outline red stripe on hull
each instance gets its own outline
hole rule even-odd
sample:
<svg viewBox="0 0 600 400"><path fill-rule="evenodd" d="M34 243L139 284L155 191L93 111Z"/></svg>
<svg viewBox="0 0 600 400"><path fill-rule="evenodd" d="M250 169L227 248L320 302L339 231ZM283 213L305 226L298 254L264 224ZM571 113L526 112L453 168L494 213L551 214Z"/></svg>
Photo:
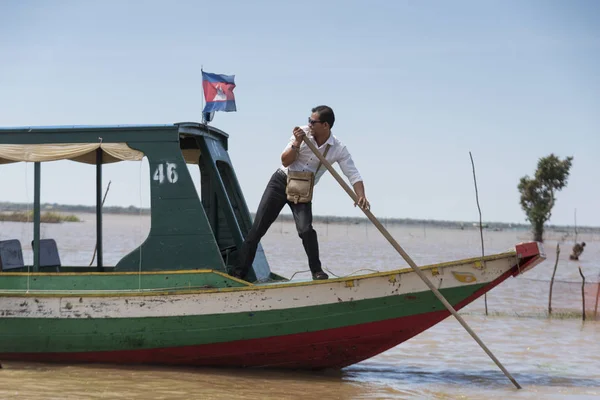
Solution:
<svg viewBox="0 0 600 400"><path fill-rule="evenodd" d="M71 363L147 364L185 365L198 366L265 367L304 369L340 368L368 359L401 343L424 331L449 316L449 312L444 310L430 313L319 331L222 343L166 348L97 352L59 353L8 353L0 354L0 360ZM493 282L473 294L456 306L457 310L465 306L509 277L515 271L509 270Z"/></svg>

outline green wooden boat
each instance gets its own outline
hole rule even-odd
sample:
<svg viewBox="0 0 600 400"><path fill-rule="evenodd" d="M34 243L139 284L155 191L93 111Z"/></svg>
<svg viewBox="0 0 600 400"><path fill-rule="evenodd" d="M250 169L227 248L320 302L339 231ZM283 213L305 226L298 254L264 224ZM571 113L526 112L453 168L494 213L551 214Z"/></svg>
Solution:
<svg viewBox="0 0 600 400"><path fill-rule="evenodd" d="M340 368L367 359L405 341L447 318L450 314L411 268L322 281L290 280L273 273L260 247L247 283L227 274L235 264L238 250L251 225L251 218L228 153L228 134L198 122L167 125L109 126L28 127L0 129L0 164L23 161L35 162L34 227L34 265L24 265L19 241L11 240L0 242L0 360L73 363L134 363L210 366L302 368ZM40 184L43 162L66 159L97 165L97 266L52 265L52 254L61 243L40 239ZM102 235L102 165L123 160L140 160L146 156L150 167L151 227L145 242L114 265L104 265ZM427 266L420 268L456 309L462 308L508 278L525 272L546 258L540 243L519 243L509 252ZM198 164L201 176L201 197L196 191L187 167L188 163Z"/></svg>

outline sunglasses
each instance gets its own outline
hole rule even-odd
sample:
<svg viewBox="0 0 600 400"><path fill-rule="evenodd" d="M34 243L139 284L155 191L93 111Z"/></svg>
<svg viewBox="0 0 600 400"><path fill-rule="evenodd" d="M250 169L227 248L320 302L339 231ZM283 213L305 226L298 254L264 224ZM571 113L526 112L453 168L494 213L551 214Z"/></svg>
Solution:
<svg viewBox="0 0 600 400"><path fill-rule="evenodd" d="M322 121L314 120L312 120L309 116L308 120L308 124L312 126L313 125L317 123L323 123Z"/></svg>

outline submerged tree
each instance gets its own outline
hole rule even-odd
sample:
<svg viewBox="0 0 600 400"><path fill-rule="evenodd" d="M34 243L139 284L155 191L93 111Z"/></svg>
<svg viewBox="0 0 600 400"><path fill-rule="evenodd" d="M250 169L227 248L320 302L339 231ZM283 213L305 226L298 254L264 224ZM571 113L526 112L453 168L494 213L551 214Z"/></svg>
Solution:
<svg viewBox="0 0 600 400"><path fill-rule="evenodd" d="M543 238L544 223L550 219L552 209L555 203L555 193L561 190L567 185L567 181L572 163L573 157L568 157L561 161L560 159L553 154L539 159L534 178L527 176L521 178L518 188L521 195L520 203L527 216L527 220L531 222L534 240L542 242Z"/></svg>

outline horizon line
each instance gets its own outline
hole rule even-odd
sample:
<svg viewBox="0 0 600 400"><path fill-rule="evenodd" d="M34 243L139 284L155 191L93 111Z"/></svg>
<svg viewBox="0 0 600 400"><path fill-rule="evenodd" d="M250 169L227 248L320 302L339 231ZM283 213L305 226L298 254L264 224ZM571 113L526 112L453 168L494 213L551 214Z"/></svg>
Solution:
<svg viewBox="0 0 600 400"><path fill-rule="evenodd" d="M431 219L404 217L375 217L380 221L384 220L417 222L442 223L458 225L467 224L478 227L480 223L474 220L458 220L436 219ZM40 206L48 206L60 208L84 208L89 210L79 211L84 212L95 213L96 205L72 204L50 203L41 203ZM519 227L529 227L532 225L527 222L512 222L490 221L482 221L480 225L487 226L504 226L509 225ZM313 218L324 219L329 218L336 219L359 220L368 220L367 216L347 216L329 215L313 215ZM543 226L555 228L600 229L600 226L586 225L578 225L546 224ZM109 209L131 210L142 211L149 211L150 207L141 208L133 205L127 206L105 206L102 208ZM0 201L0 207L6 205L16 206L19 208L28 208L30 203L21 203L5 201ZM293 217L293 213L283 212L277 216ZM115 212L106 211L105 214L120 214ZM17 210L0 210L0 212L8 212ZM253 216L257 213L249 212Z"/></svg>

